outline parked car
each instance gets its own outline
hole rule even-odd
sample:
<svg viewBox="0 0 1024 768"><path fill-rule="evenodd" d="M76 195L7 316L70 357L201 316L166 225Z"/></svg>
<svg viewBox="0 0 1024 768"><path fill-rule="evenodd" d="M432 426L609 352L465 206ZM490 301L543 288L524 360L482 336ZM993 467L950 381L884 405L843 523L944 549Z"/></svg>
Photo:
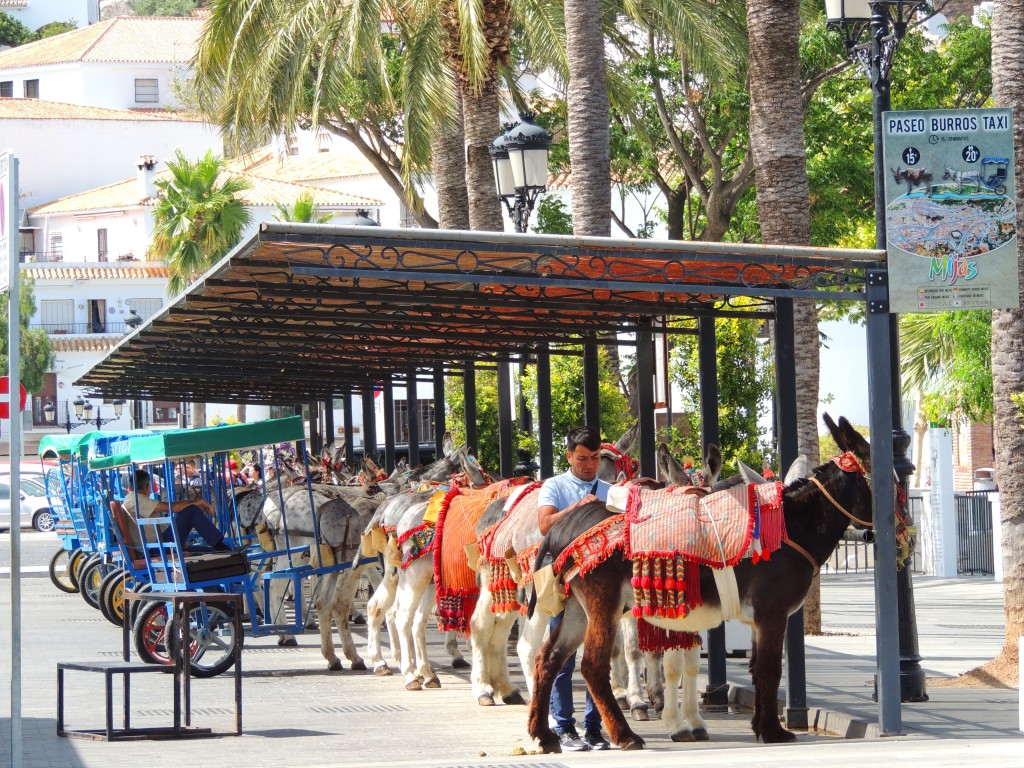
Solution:
<svg viewBox="0 0 1024 768"><path fill-rule="evenodd" d="M39 531L46 532L54 530L54 524L43 480L41 475L24 475L19 478L20 484L20 524L22 528L34 528ZM10 504L11 492L9 475L0 477L0 529L9 529L11 524L10 515Z"/></svg>

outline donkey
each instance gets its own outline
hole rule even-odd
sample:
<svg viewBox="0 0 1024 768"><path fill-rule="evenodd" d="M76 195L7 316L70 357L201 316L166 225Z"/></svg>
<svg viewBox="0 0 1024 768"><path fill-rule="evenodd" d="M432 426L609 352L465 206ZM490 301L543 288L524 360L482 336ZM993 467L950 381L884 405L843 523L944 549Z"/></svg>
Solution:
<svg viewBox="0 0 1024 768"><path fill-rule="evenodd" d="M755 688L755 709L751 724L756 738L768 742L792 742L796 736L782 727L777 715L777 695L781 675L783 642L788 617L802 605L815 573L831 554L851 521L858 527L872 527L872 494L865 474L871 471L869 445L844 417L837 426L826 414L825 421L844 455L815 469L812 476L784 487L782 497L786 536L782 547L765 561L740 560L734 567L740 619L753 626L754 645L750 665ZM633 563L618 549L601 563L569 583L574 600L567 600L564 619L542 648L535 668L535 694L530 705L528 731L545 752L560 752L560 741L548 724L548 705L553 680L569 655L583 642L582 672L612 740L624 749L643 749L645 741L630 729L613 698L608 676L616 623L633 601ZM681 618L645 618L658 627L695 632L717 626L723 620L725 598L720 593L713 569L700 565L699 583L703 604ZM546 536L538 553L538 562L549 553L557 557L590 528L613 515L603 504L595 503L581 509L577 517L560 519ZM665 715L670 724L678 715Z"/></svg>

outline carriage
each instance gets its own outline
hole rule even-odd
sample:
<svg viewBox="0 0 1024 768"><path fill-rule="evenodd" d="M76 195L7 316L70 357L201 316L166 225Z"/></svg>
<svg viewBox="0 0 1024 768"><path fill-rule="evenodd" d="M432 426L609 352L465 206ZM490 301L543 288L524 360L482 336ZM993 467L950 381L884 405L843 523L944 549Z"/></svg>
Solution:
<svg viewBox="0 0 1024 768"><path fill-rule="evenodd" d="M989 189L1000 195L1005 194L1006 188L1007 171L1009 166L1009 159L1002 157L986 157L981 160L980 183Z"/></svg>

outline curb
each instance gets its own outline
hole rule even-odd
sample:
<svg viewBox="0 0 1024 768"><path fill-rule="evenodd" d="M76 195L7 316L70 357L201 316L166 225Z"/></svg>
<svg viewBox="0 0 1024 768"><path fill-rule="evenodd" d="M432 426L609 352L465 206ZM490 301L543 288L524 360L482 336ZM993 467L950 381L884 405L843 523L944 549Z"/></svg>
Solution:
<svg viewBox="0 0 1024 768"><path fill-rule="evenodd" d="M825 733L847 739L880 738L881 736L877 723L872 723L848 714L817 707L809 706L807 712L808 730ZM728 694L729 704L753 712L755 703L754 690L748 687L730 684ZM784 702L778 702L779 716L784 715Z"/></svg>

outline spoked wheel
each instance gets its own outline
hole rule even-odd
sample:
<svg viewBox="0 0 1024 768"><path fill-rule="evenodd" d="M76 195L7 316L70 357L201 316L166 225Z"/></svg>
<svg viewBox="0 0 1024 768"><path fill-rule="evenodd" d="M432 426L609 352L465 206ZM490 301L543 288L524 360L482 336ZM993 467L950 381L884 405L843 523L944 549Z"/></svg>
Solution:
<svg viewBox="0 0 1024 768"><path fill-rule="evenodd" d="M133 628L139 615L141 608L144 604L140 599L128 602L127 606L129 627ZM133 591L140 593L151 591L151 584L147 583L133 585Z"/></svg>
<svg viewBox="0 0 1024 768"><path fill-rule="evenodd" d="M83 568L79 580L79 590L85 602L94 608L99 609L100 588L105 577L111 570L113 566L104 562L101 557L96 555Z"/></svg>
<svg viewBox="0 0 1024 768"><path fill-rule="evenodd" d="M74 587L74 591L77 592L79 588L79 578L82 568L89 556L79 548L77 548L71 552L69 559L69 577Z"/></svg>
<svg viewBox="0 0 1024 768"><path fill-rule="evenodd" d="M167 647L168 610L167 603L144 603L132 628L133 638L136 650L141 660L147 663L170 665L172 660Z"/></svg>
<svg viewBox="0 0 1024 768"><path fill-rule="evenodd" d="M124 621L124 593L129 590L134 581L132 576L126 571L122 569L116 569L107 575L101 583L99 594L99 607L105 618L117 626L122 626Z"/></svg>
<svg viewBox="0 0 1024 768"><path fill-rule="evenodd" d="M231 668L234 663L234 651L236 630L233 611L230 607L212 604L199 604L190 608L187 627L191 643L191 674L197 677L211 677L221 674ZM169 641L172 656L176 661L180 656L177 638L172 632Z"/></svg>
<svg viewBox="0 0 1024 768"><path fill-rule="evenodd" d="M78 591L76 584L72 581L70 563L71 565L71 552L62 548L55 553L50 562L49 567L49 575L53 584L60 590L66 593L73 593Z"/></svg>

